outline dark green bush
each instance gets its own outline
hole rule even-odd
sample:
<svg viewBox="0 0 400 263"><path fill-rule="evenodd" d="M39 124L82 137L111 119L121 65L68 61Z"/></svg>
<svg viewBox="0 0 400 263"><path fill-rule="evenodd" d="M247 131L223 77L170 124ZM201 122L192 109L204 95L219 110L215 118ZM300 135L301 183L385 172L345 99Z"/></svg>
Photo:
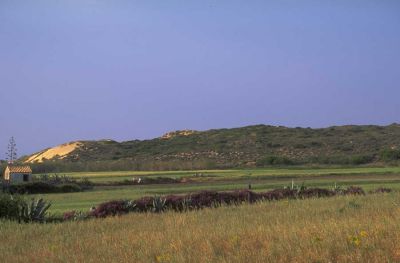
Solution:
<svg viewBox="0 0 400 263"><path fill-rule="evenodd" d="M256 161L256 165L260 167L264 166L275 165L290 165L294 164L293 161L286 157L280 156L276 156L270 155L272 156L267 156L263 158Z"/></svg>
<svg viewBox="0 0 400 263"><path fill-rule="evenodd" d="M82 189L79 185L75 184L66 184L58 186L59 190L63 193L78 192L82 191Z"/></svg>
<svg viewBox="0 0 400 263"><path fill-rule="evenodd" d="M0 218L3 218L11 220L18 220L19 218L19 214L20 208L23 204L24 202L23 198L19 196L14 195L14 196L7 194L0 194Z"/></svg>
<svg viewBox="0 0 400 263"><path fill-rule="evenodd" d="M34 183L29 183L10 185L8 188L8 192L12 194L35 194L54 193L73 192L77 192L82 191L82 189L79 185L75 184L71 184L55 185L43 182L32 182Z"/></svg>
<svg viewBox="0 0 400 263"><path fill-rule="evenodd" d="M374 160L374 156L370 155L356 155L351 157L350 158L350 163L355 165L366 164L372 162Z"/></svg>
<svg viewBox="0 0 400 263"><path fill-rule="evenodd" d="M384 149L380 154L380 159L384 161L395 161L400 159L400 150L394 149Z"/></svg>

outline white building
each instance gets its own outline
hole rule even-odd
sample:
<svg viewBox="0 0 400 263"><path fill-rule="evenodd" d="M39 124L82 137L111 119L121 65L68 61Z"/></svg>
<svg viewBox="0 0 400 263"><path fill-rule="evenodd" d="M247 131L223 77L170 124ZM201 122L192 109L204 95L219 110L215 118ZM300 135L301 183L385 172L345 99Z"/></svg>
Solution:
<svg viewBox="0 0 400 263"><path fill-rule="evenodd" d="M8 183L17 183L28 182L32 181L32 171L30 167L28 166L9 165L6 167L6 169L4 173L3 180Z"/></svg>

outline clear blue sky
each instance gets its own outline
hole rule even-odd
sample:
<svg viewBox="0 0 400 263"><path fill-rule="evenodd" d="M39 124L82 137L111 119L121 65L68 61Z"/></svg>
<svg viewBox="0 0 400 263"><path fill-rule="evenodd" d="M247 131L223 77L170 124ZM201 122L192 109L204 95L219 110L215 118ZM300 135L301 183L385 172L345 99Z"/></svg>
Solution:
<svg viewBox="0 0 400 263"><path fill-rule="evenodd" d="M170 130L183 129L203 129L261 124L320 127L347 124L389 124L400 120L400 1L393 0L271 1L226 0L176 1L81 0L71 1L52 0L42 1L0 0L0 150L5 153L9 137L15 135L20 154L25 154L72 140L109 138L117 140L143 139L157 137Z"/></svg>

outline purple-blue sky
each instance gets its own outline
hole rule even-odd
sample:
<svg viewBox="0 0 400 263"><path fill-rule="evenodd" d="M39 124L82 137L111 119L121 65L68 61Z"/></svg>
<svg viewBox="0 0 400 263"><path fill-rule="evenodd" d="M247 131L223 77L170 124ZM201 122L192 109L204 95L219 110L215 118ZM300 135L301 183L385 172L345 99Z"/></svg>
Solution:
<svg viewBox="0 0 400 263"><path fill-rule="evenodd" d="M153 138L171 130L182 129L204 129L261 124L320 127L347 124L377 124L384 125L400 121L400 1L392 0L270 1L224 0L179 1L77 0L73 1L37 0L33 1L0 0L0 149L5 149L10 136L15 136L20 154L26 154L72 140L108 138L118 140Z"/></svg>

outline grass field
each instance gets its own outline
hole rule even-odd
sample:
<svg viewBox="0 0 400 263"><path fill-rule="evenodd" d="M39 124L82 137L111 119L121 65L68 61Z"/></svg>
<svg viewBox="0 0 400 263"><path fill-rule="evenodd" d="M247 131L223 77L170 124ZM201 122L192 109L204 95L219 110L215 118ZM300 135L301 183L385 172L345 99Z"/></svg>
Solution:
<svg viewBox="0 0 400 263"><path fill-rule="evenodd" d="M118 172L84 173L69 173L66 175L76 178L80 178L84 177L96 182L120 181L134 177L141 177L145 176L156 177L161 176L175 178L186 177L191 179L188 183L170 184L118 186L108 187L104 186L96 187L91 191L75 193L38 195L52 202L51 212L58 214L70 210L78 210L85 211L94 206L102 202L117 199L135 199L147 195L153 196L155 195L182 194L204 190L231 190L247 188L250 182L252 186L252 190L259 191L275 188L280 188L291 184L292 180L297 184L304 184L308 186L327 187L332 187L335 183L342 186L355 185L360 186L367 190L383 186L396 189L400 189L400 167L375 168L367 167L355 168L320 168L264 169L242 170L220 170L186 171L148 172ZM202 173L205 177L192 177L196 173Z"/></svg>
<svg viewBox="0 0 400 263"><path fill-rule="evenodd" d="M190 177L197 173L201 173L206 176L215 177L223 180L229 178L244 178L267 177L298 177L311 176L334 175L366 174L400 174L400 167L352 167L344 168L340 167L336 168L304 168L294 167L292 168L274 168L252 169L222 170L203 170L181 171L134 171L100 172L86 172L64 173L59 173L62 175L66 175L75 178L87 178L94 182L107 182L128 179L132 179L132 177L142 177L146 176L153 177L164 176L173 178Z"/></svg>
<svg viewBox="0 0 400 263"><path fill-rule="evenodd" d="M132 214L120 217L59 224L18 224L14 222L0 222L0 254L3 262L400 262L400 256L400 193L374 194L364 196L342 196L331 198L267 202L235 207L226 207L181 213L169 212L162 214Z"/></svg>

